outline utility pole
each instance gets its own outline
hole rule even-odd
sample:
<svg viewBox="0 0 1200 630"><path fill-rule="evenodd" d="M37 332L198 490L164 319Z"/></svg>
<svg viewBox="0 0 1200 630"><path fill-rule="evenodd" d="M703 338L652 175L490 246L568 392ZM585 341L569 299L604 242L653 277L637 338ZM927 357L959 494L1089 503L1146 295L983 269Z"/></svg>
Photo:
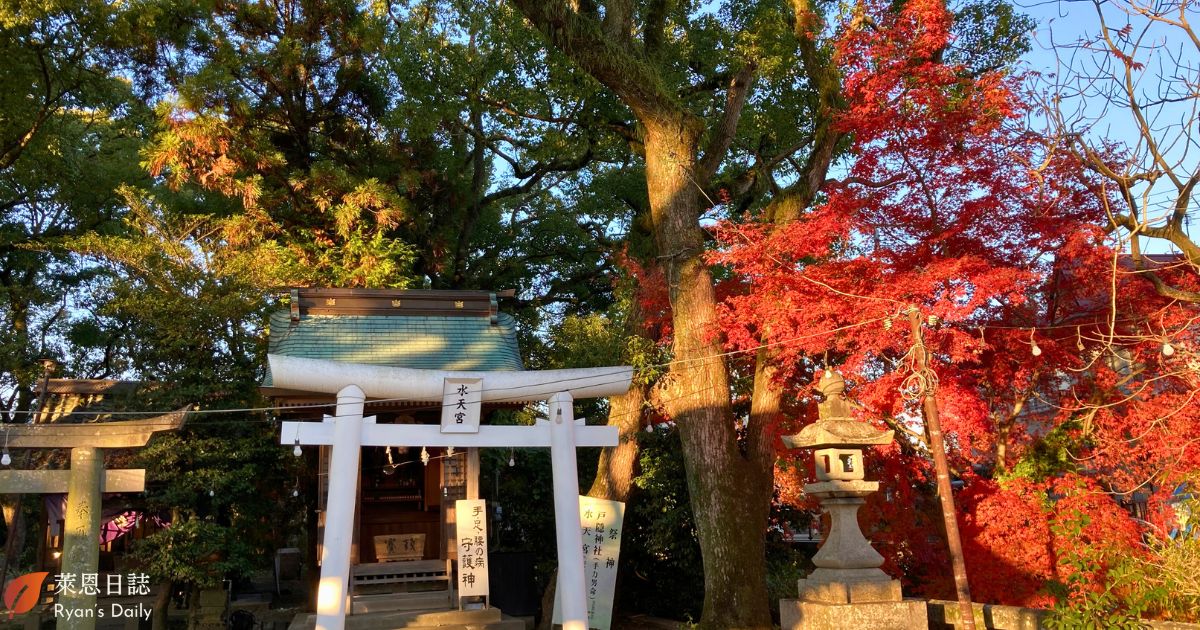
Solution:
<svg viewBox="0 0 1200 630"><path fill-rule="evenodd" d="M923 378L920 395L924 420L930 441L929 445L935 465L937 488L951 561L958 602L959 622L954 626L975 630L973 609L963 554L961 538L958 528L944 441L936 404L934 379ZM929 373L929 360L923 338L920 313L916 306L910 305L907 311L913 335L916 367L920 374Z"/></svg>

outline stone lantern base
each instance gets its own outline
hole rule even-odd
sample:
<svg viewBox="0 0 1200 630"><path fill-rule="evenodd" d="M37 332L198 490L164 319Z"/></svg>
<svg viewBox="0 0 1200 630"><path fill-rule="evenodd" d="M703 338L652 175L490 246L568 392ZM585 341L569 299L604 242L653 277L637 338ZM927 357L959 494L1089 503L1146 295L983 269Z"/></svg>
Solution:
<svg viewBox="0 0 1200 630"><path fill-rule="evenodd" d="M879 569L824 569L818 568L806 578L798 581L799 599L780 600L781 626L784 630L839 630L851 628L866 630L903 630L928 628L927 604L922 600L903 600L900 581L892 579Z"/></svg>
<svg viewBox="0 0 1200 630"><path fill-rule="evenodd" d="M886 602L870 602L843 604L834 604L786 599L780 601L781 627L785 630L907 630L929 628L926 602L922 600L905 600Z"/></svg>
<svg viewBox="0 0 1200 630"><path fill-rule="evenodd" d="M805 579L798 580L798 590L799 600L818 603L837 604L883 602L895 602L903 599L899 580L892 579L879 569L864 569L842 570L816 569Z"/></svg>

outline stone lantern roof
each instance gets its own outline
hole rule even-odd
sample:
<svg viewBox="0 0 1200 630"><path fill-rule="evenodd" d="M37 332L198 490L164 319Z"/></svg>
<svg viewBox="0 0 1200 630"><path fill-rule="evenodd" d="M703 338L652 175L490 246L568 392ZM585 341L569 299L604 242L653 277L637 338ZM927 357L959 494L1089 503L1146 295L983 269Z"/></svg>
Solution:
<svg viewBox="0 0 1200 630"><path fill-rule="evenodd" d="M855 419L851 416L849 404L845 397L845 380L840 374L827 370L819 381L818 389L826 399L819 404L819 418L817 422L803 428L800 433L782 438L788 448L852 448L856 447L888 444L893 438L893 431L877 429L869 424Z"/></svg>

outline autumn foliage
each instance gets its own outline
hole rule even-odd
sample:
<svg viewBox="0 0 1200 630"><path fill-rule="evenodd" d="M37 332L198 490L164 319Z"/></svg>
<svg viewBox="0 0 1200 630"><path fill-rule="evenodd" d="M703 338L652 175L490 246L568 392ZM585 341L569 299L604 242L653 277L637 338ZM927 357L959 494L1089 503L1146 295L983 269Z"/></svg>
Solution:
<svg viewBox="0 0 1200 630"><path fill-rule="evenodd" d="M885 486L865 510L876 523L870 535L911 593L945 597L952 593L922 426L913 402L903 394L913 373L910 333L902 315L915 306L922 315L937 377L937 398L954 471L965 484L957 496L972 591L976 600L1030 606L1053 605L1053 585L1064 583L1073 565L1064 560L1085 551L1108 560L1137 552L1142 535L1154 535L1127 508L1149 497L1149 513L1175 486L1196 479L1200 464L1200 418L1196 409L1195 312L1156 296L1151 285L1131 272L1118 246L1103 229L1108 191L1089 178L1086 171L1027 129L1021 78L996 72L975 75L943 59L953 18L941 1L920 0L899 4L870 2L844 22L836 48L847 103L837 123L853 144L837 179L826 183L823 202L794 224L776 227L749 213L714 228L721 246L710 259L730 270L721 330L730 349L747 350L770 343L782 378L792 385L802 406L815 367L835 366L850 380L863 418L895 428L898 444L874 452L873 476ZM1103 569L1085 579L1101 585Z"/></svg>

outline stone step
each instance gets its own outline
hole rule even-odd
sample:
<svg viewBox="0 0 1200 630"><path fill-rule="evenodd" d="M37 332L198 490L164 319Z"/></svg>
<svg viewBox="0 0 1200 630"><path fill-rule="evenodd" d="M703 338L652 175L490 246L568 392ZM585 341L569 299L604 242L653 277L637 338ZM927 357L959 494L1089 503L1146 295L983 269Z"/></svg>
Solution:
<svg viewBox="0 0 1200 630"><path fill-rule="evenodd" d="M443 610L395 611L353 615L346 618L346 630L524 630L526 626L522 620L505 616L496 608L475 610ZM288 630L312 630L315 626L316 614L301 614L294 618Z"/></svg>
<svg viewBox="0 0 1200 630"><path fill-rule="evenodd" d="M429 591L425 592L393 593L364 595L358 595L353 598L352 605L352 615L359 615L398 611L414 611L447 610L452 604L449 591Z"/></svg>

